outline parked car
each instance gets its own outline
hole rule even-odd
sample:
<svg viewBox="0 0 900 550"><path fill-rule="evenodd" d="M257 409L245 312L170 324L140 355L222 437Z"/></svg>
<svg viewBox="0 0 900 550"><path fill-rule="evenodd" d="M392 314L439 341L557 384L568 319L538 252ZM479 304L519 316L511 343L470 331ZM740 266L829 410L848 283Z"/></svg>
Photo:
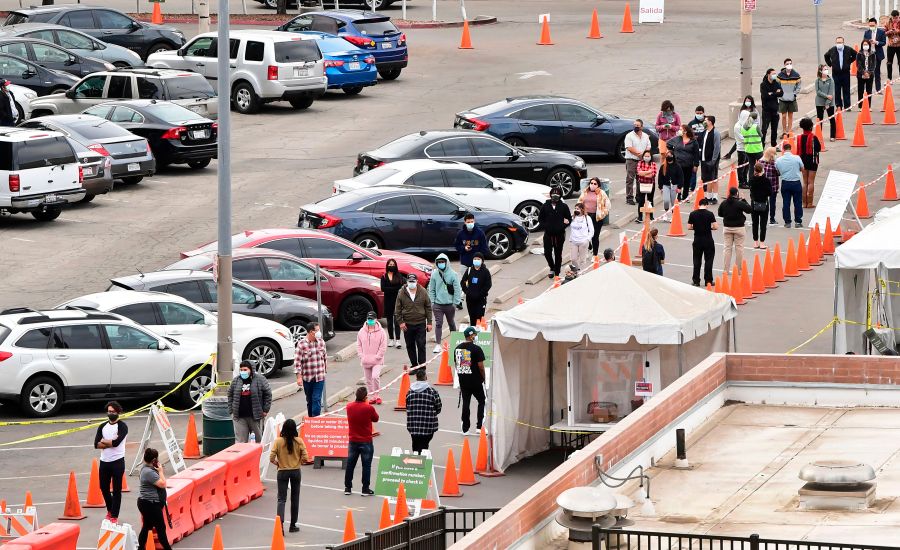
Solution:
<svg viewBox="0 0 900 550"><path fill-rule="evenodd" d="M119 292L103 292L86 295L60 304L55 309L77 308L112 313L126 317L160 335L177 339L182 337L208 343L210 347L216 348L218 316L189 301L176 295L159 292L123 291ZM286 327L273 321L232 313L232 334L235 354L254 365L255 371L267 377L271 377L284 367L292 365L295 353L293 336Z"/></svg>
<svg viewBox="0 0 900 550"><path fill-rule="evenodd" d="M324 57L324 66L328 84L328 89L339 89L348 95L358 95L365 87L377 84L377 72L374 56L350 44L347 40L324 33L310 31L302 34L302 36L309 36L315 39Z"/></svg>
<svg viewBox="0 0 900 550"><path fill-rule="evenodd" d="M211 159L217 158L218 144L218 124L175 103L152 100L129 100L108 102L88 109L83 114L96 116L112 121L132 133L147 139L156 161L157 170L170 164L187 164L194 169L202 169L209 165Z"/></svg>
<svg viewBox="0 0 900 550"><path fill-rule="evenodd" d="M75 310L36 311L26 308L13 308L0 312L0 362L5 374L0 380L0 400L17 404L28 417L47 417L56 415L64 403L83 400L102 400L147 397L157 398L190 376L190 380L180 388L178 395L187 406L195 406L211 386L212 379L210 366L198 371L210 358L216 346L185 339L174 340L163 337L119 315Z"/></svg>
<svg viewBox="0 0 900 550"><path fill-rule="evenodd" d="M361 5L373 10L377 10L389 7L396 0L340 0L339 5ZM335 6L335 0L299 0L299 6L305 8L314 8ZM260 3L264 4L267 8L276 9L278 0L254 0ZM288 8L294 8L298 6L298 0L288 0Z"/></svg>
<svg viewBox="0 0 900 550"><path fill-rule="evenodd" d="M455 239L464 222L464 214L474 212L478 225L485 231L488 242L489 259L501 259L527 247L528 233L519 216L470 206L432 190L413 186L377 186L336 195L301 207L297 226L328 231L366 248L391 249L417 254L427 253L435 254L454 250Z"/></svg>
<svg viewBox="0 0 900 550"><path fill-rule="evenodd" d="M406 159L431 159L452 160L468 164L494 177L513 179L561 187L566 197L578 190L580 180L587 177L587 169L584 160L572 154L544 149L511 146L492 136L469 130L440 130L436 131L423 131L398 138L376 149L359 154L353 174L357 175L384 164Z"/></svg>
<svg viewBox="0 0 900 550"><path fill-rule="evenodd" d="M271 292L292 294L316 300L315 267L307 262L284 252L265 249L235 249L233 255L233 276L255 287ZM376 311L380 319L383 315L383 296L378 279L365 275L327 270L320 270L321 302L336 314L336 321L343 329L356 330L362 327L369 311ZM180 260L164 269L175 269L212 270L215 254L208 252Z"/></svg>
<svg viewBox="0 0 900 550"><path fill-rule="evenodd" d="M215 91L202 75L178 70L152 69L118 69L93 74L78 81L62 93L55 93L32 101L33 117L57 114L77 114L93 106L112 100L135 99L151 99L171 101L207 118L217 118L218 102Z"/></svg>
<svg viewBox="0 0 900 550"><path fill-rule="evenodd" d="M39 221L51 221L58 218L64 205L82 200L87 192L82 186L83 176L77 157L66 137L57 132L36 131L22 128L0 128L0 211L11 214L28 212Z"/></svg>
<svg viewBox="0 0 900 550"><path fill-rule="evenodd" d="M145 177L152 176L156 170L156 162L146 139L136 135L110 121L90 115L79 114L75 115L60 115L32 118L19 126L26 128L59 132L90 149L111 158L111 170L114 179L119 179L128 184L138 183Z"/></svg>
<svg viewBox="0 0 900 550"><path fill-rule="evenodd" d="M109 156L88 148L78 141L68 137L69 143L75 152L81 168L83 178L82 185L86 193L80 202L85 203L90 202L98 195L107 193L113 189L112 161Z"/></svg>
<svg viewBox="0 0 900 550"><path fill-rule="evenodd" d="M424 285L429 281L433 267L428 261L413 255L395 251L366 248L327 232L309 229L279 229L247 230L232 236L232 247L237 248L262 248L283 251L326 269L357 273L379 277L384 274L387 261L393 258L397 263L399 272L403 275L415 274ZM217 250L218 242L214 241L196 249L180 254L184 258Z"/></svg>
<svg viewBox="0 0 900 550"><path fill-rule="evenodd" d="M59 25L44 23L24 23L15 25L0 27L0 37L24 37L38 39L55 44L81 56L102 60L119 68L134 67L140 67L144 65L143 61L137 53L124 47L115 44L103 42L81 31Z"/></svg>
<svg viewBox="0 0 900 550"><path fill-rule="evenodd" d="M295 340L305 337L307 333L306 324L318 319L318 304L313 300L289 294L269 293L238 280L232 280L232 295L233 311L240 314L272 320L288 328ZM164 292L176 295L192 302L209 311L217 312L217 285L211 272L188 270L170 270L139 274L111 279L111 284L107 291L131 290ZM323 338L327 341L335 336L333 317L331 311L324 305L322 311L322 326Z"/></svg>
<svg viewBox="0 0 900 550"><path fill-rule="evenodd" d="M607 113L576 100L558 96L521 96L501 100L457 114L454 121L454 128L475 130L488 133L517 147L530 146L565 151L580 155L599 155L624 161L624 136L633 129L633 119ZM649 135L654 152L658 152L658 135L646 124L645 132Z"/></svg>
<svg viewBox="0 0 900 550"><path fill-rule="evenodd" d="M279 31L296 32L316 31L336 35L345 39L355 46L374 56L379 75L386 80L394 80L400 76L402 69L408 65L408 51L406 35L397 28L388 16L370 11L344 9L338 10L308 12L297 16L278 28Z"/></svg>
<svg viewBox="0 0 900 550"><path fill-rule="evenodd" d="M263 103L286 100L296 109L307 109L315 99L325 93L327 82L324 72L324 61L314 38L267 30L236 30L230 32L231 82L231 105L233 109L245 114L258 112ZM217 34L212 32L200 34L184 47L175 51L158 52L148 58L147 65L154 67L196 71L211 80L217 80Z"/></svg>
<svg viewBox="0 0 900 550"><path fill-rule="evenodd" d="M33 7L26 9L11 10L3 26L18 25L24 23L50 23L81 30L91 36L109 43L123 46L137 53L145 59L151 54L162 50L177 49L185 43L184 33L173 27L142 22L134 19L117 10L109 8L74 5L64 5Z"/></svg>
<svg viewBox="0 0 900 550"><path fill-rule="evenodd" d="M454 161L422 159L395 162L361 174L351 179L334 180L333 194L374 186L391 186L406 185L429 188L457 199L470 206L477 206L518 215L529 233L539 229L538 215L542 205L549 197L549 191L546 186L518 180L496 179L466 164Z"/></svg>
<svg viewBox="0 0 900 550"><path fill-rule="evenodd" d="M0 52L19 56L46 68L62 71L73 75L79 78L98 71L111 70L115 68L113 65L104 61L80 55L47 41L22 37L0 37Z"/></svg>
<svg viewBox="0 0 900 550"><path fill-rule="evenodd" d="M63 92L79 80L74 76L66 72L45 68L35 64L22 57L9 54L0 53L0 78L4 79L13 84L29 88L39 96Z"/></svg>
<svg viewBox="0 0 900 550"><path fill-rule="evenodd" d="M26 87L17 85L10 83L8 88L13 94L20 121L28 119L31 115L31 100L38 98L36 91Z"/></svg>

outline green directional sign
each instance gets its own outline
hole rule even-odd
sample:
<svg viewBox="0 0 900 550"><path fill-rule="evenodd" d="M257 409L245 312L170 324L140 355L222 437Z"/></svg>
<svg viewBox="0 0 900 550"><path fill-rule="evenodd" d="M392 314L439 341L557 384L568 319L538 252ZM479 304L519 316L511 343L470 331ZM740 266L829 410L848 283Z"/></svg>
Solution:
<svg viewBox="0 0 900 550"><path fill-rule="evenodd" d="M406 455L396 456L384 455L379 458L374 491L376 495L388 497L397 497L400 482L404 484L407 499L422 499L427 498L428 485L431 478L433 463L432 459L419 455Z"/></svg>
<svg viewBox="0 0 900 550"><path fill-rule="evenodd" d="M481 348L485 355L484 365L487 373L489 373L492 366L492 332L488 331L479 331L476 336L475 343ZM456 367L454 351L458 345L465 341L464 335L462 331L454 331L450 333L449 344L449 360L451 368L455 370Z"/></svg>

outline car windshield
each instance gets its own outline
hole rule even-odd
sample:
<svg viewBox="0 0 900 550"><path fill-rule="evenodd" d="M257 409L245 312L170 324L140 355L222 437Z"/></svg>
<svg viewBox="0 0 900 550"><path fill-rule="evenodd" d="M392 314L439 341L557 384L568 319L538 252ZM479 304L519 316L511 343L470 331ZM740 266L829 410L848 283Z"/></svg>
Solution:
<svg viewBox="0 0 900 550"><path fill-rule="evenodd" d="M3 26L9 26L24 23L30 23L47 22L56 14L52 11L44 13L36 13L29 15L23 13L13 12L9 14Z"/></svg>
<svg viewBox="0 0 900 550"><path fill-rule="evenodd" d="M352 179L353 182L359 184L368 186L372 185L376 185L396 174L399 173L399 170L387 168L380 168L360 174Z"/></svg>
<svg viewBox="0 0 900 550"><path fill-rule="evenodd" d="M289 41L274 43L275 61L279 63L293 63L317 61L322 58L321 52L315 40L293 40Z"/></svg>
<svg viewBox="0 0 900 550"><path fill-rule="evenodd" d="M173 124L190 121L205 120L204 117L179 105L170 103L159 103L145 107L145 111L168 123Z"/></svg>
<svg viewBox="0 0 900 550"><path fill-rule="evenodd" d="M200 75L186 75L177 77L164 79L165 85L168 91L168 99L172 100L198 98L211 98L216 96L215 92L206 79Z"/></svg>
<svg viewBox="0 0 900 550"><path fill-rule="evenodd" d="M362 34L370 36L382 36L396 34L400 33L396 26L391 22L389 18L380 18L376 19L370 19L354 21L354 25Z"/></svg>
<svg viewBox="0 0 900 550"><path fill-rule="evenodd" d="M47 137L47 138L21 142L17 144L15 157L17 166L16 168L20 170L75 163L77 160L71 147L65 137Z"/></svg>
<svg viewBox="0 0 900 550"><path fill-rule="evenodd" d="M417 133L401 137L378 148L371 152L372 155L381 158L399 158L419 148L424 140L422 135Z"/></svg>
<svg viewBox="0 0 900 550"><path fill-rule="evenodd" d="M133 136L130 132L112 122L101 119L93 120L80 120L69 124L72 131L88 139L93 140Z"/></svg>

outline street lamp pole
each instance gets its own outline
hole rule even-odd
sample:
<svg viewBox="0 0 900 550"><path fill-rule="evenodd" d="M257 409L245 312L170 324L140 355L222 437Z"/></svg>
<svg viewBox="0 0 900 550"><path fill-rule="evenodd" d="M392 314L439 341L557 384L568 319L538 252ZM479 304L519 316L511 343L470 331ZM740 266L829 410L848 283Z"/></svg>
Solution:
<svg viewBox="0 0 900 550"><path fill-rule="evenodd" d="M746 96L752 94L752 13L756 8L756 0L741 0L741 10L740 25L741 39L740 43L741 53L740 61L741 65L741 95Z"/></svg>
<svg viewBox="0 0 900 550"><path fill-rule="evenodd" d="M217 332L217 380L222 381L230 381L233 376L232 299L231 180L230 149L230 84L229 0L218 0L217 94L218 98L218 219L217 290L218 319Z"/></svg>

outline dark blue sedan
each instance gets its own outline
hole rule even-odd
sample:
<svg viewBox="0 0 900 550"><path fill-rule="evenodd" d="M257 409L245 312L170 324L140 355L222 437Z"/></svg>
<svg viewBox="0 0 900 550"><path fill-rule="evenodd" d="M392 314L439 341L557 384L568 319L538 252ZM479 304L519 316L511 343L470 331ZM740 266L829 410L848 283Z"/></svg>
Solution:
<svg viewBox="0 0 900 550"><path fill-rule="evenodd" d="M333 196L301 207L297 226L328 231L366 248L395 250L419 255L453 252L455 239L464 223L464 214L473 211L478 225L485 232L488 243L489 259L500 259L527 248L529 234L518 216L497 211L468 207L440 193L420 187L406 186L375 186Z"/></svg>

